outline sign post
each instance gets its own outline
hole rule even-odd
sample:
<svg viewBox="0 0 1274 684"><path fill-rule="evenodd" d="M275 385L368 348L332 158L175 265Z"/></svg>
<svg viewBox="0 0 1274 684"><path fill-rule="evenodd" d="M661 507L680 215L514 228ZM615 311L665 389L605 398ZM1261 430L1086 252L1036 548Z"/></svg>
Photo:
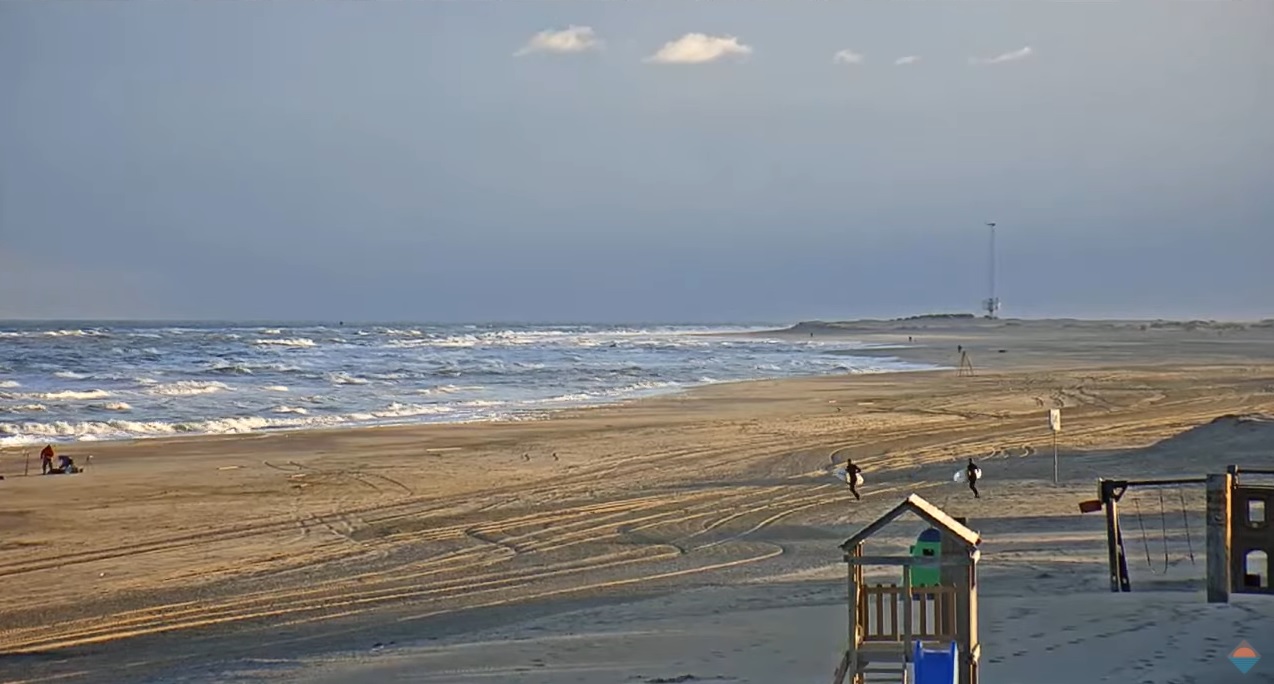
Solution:
<svg viewBox="0 0 1274 684"><path fill-rule="evenodd" d="M1057 436L1061 429L1061 410L1056 408L1049 411L1049 424L1052 435L1054 470L1054 484L1056 487L1059 483L1059 474L1058 455Z"/></svg>

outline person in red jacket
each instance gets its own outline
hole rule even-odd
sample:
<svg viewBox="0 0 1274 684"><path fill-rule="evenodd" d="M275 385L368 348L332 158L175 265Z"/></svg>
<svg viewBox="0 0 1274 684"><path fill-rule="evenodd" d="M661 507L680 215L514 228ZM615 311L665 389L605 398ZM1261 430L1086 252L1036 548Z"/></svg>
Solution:
<svg viewBox="0 0 1274 684"><path fill-rule="evenodd" d="M54 469L53 462L55 455L54 451L51 445L46 445L40 453L42 474L47 474Z"/></svg>

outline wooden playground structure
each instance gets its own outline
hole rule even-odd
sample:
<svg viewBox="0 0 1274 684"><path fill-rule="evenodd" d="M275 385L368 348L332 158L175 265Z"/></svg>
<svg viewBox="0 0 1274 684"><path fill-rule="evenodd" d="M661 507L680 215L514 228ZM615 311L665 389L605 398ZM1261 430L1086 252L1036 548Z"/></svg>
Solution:
<svg viewBox="0 0 1274 684"><path fill-rule="evenodd" d="M1269 524L1268 512L1274 501L1274 485L1244 482L1242 475L1274 475L1274 470L1243 468L1231 464L1224 473L1188 478L1141 480L1098 479L1098 500L1081 502L1080 512L1089 513L1105 510L1109 571L1111 592L1131 592L1127 558L1119 515L1119 502L1130 489L1205 485L1207 499L1206 534L1206 575L1207 601L1211 603L1227 603L1231 593L1274 594L1270 579L1269 558L1274 555L1274 527Z"/></svg>
<svg viewBox="0 0 1274 684"><path fill-rule="evenodd" d="M849 642L832 684L865 684L869 682L977 684L980 652L977 616L977 565L981 540L979 534L914 493L898 505L840 545L848 568ZM911 513L928 523L941 537L941 552L931 556L932 548L910 556L868 556L863 553L864 542L905 513ZM869 585L864 581L864 566L900 566L903 570L902 585ZM940 579L936 585L913 586L912 568L940 567Z"/></svg>

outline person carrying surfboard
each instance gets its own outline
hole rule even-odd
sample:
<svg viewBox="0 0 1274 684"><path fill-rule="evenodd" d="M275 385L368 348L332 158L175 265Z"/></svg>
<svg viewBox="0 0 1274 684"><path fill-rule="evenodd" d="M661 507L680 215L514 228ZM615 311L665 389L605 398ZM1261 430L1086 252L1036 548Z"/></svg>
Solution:
<svg viewBox="0 0 1274 684"><path fill-rule="evenodd" d="M846 481L851 491L857 500L861 500L861 496L857 490L857 486L862 470L848 458L845 465Z"/></svg>
<svg viewBox="0 0 1274 684"><path fill-rule="evenodd" d="M969 458L965 471L966 477L969 487L974 494L975 498L981 498L976 485L977 481L980 475L980 468L974 462L972 458Z"/></svg>

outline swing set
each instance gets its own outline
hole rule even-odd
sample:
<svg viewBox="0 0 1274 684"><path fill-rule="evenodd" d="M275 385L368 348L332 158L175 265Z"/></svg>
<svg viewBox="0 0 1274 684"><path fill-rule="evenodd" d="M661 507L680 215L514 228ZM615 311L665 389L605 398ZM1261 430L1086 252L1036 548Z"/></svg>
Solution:
<svg viewBox="0 0 1274 684"><path fill-rule="evenodd" d="M1172 564L1168 541L1168 489L1177 489L1189 560L1193 566L1197 563L1184 491L1185 486L1203 485L1206 491L1205 540L1206 583L1208 603L1227 602L1231 593L1274 594L1274 586L1270 586L1268 558L1274 555L1274 526L1267 520L1265 511L1274 505L1274 484L1249 481L1250 476L1272 476L1274 470L1231 466L1223 473L1188 478L1132 480L1098 479L1098 499L1080 502L1080 513L1105 512L1111 592L1131 592L1126 551L1119 516L1119 504L1131 488L1157 489L1163 556L1162 569L1156 566L1146 519L1154 514L1143 511L1138 496L1130 497L1141 535L1148 568L1155 575L1166 575Z"/></svg>
<svg viewBox="0 0 1274 684"><path fill-rule="evenodd" d="M1153 575L1166 575L1171 564L1168 540L1168 516L1165 489L1175 488L1178 494L1182 519L1185 529L1189 560L1193 566L1196 562L1183 487L1189 485L1206 485L1207 479L1203 477L1190 478L1139 480L1099 480L1099 500L1081 502L1080 509L1083 513L1096 512L1105 508L1111 588L1112 592L1131 592L1131 586L1128 569L1127 556L1118 511L1118 505L1130 488L1152 488L1158 491L1163 562L1162 569L1157 569L1152 555L1150 539L1139 497L1132 497L1132 503L1142 538L1148 568Z"/></svg>

